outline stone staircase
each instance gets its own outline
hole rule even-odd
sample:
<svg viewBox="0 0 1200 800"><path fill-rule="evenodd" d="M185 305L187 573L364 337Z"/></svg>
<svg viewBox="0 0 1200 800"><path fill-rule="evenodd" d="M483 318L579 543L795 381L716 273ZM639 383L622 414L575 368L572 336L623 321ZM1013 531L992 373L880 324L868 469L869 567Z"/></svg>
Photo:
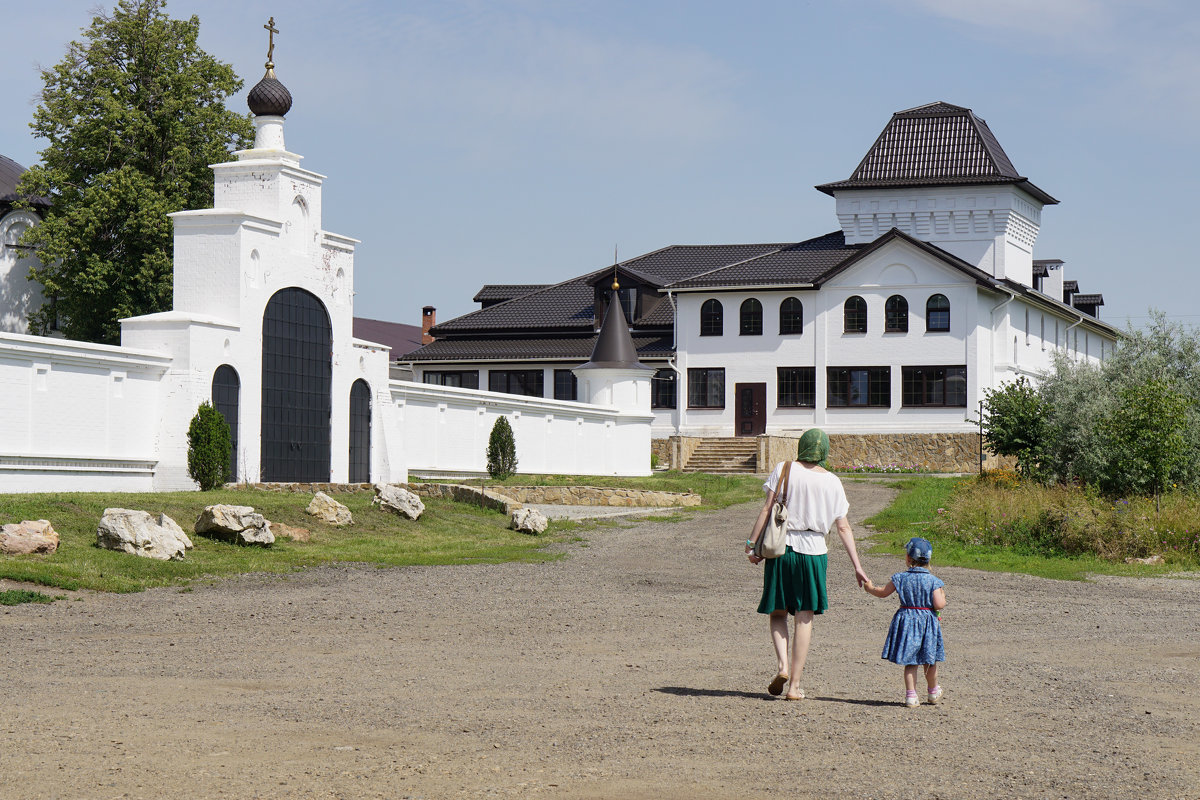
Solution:
<svg viewBox="0 0 1200 800"><path fill-rule="evenodd" d="M684 472L701 472L719 474L755 474L758 470L758 439L754 437L736 437L734 438L706 438L701 441L683 466Z"/></svg>

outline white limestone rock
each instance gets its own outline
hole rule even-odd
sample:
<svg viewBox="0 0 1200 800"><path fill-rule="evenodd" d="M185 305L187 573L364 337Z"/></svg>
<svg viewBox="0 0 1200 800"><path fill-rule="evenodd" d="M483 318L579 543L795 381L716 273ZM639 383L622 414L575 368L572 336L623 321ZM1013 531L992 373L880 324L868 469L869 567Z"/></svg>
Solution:
<svg viewBox="0 0 1200 800"><path fill-rule="evenodd" d="M147 512L118 508L109 508L104 511L97 530L97 542L100 547L140 556L164 560L182 560L187 550L193 547L192 542L177 523L167 515L159 514L156 518Z"/></svg>
<svg viewBox="0 0 1200 800"><path fill-rule="evenodd" d="M244 545L269 545L274 543L275 539L271 529L271 523L260 514L255 512L253 507L218 504L206 507L197 520L194 526L194 532L209 537Z"/></svg>
<svg viewBox="0 0 1200 800"><path fill-rule="evenodd" d="M307 513L323 521L336 526L345 526L353 523L352 514L346 506L334 500L323 492L317 492L306 509Z"/></svg>
<svg viewBox="0 0 1200 800"><path fill-rule="evenodd" d="M523 533L536 534L543 533L547 528L548 520L543 514L535 509L527 508L521 508L512 512L510 522L510 528Z"/></svg>
<svg viewBox="0 0 1200 800"><path fill-rule="evenodd" d="M376 495L372 502L383 510L398 514L412 520L417 520L425 510L425 506L419 496L408 490L398 486L383 484L375 485Z"/></svg>
<svg viewBox="0 0 1200 800"><path fill-rule="evenodd" d="M59 545L59 537L48 520L24 521L19 523L7 524L0 527L0 554L13 554L54 553Z"/></svg>

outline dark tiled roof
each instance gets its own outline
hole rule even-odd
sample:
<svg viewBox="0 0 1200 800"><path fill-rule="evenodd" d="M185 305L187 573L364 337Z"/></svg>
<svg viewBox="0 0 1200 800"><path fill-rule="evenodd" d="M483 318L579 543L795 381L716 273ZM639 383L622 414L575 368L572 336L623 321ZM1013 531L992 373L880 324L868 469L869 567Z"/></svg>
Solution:
<svg viewBox="0 0 1200 800"><path fill-rule="evenodd" d="M439 324L431 332L436 336L476 331L547 330L594 329L594 291L592 282L606 273L611 274L612 267L608 266L583 276L546 287ZM739 245L680 245L667 247L619 264L618 268L650 284L660 286L778 250L787 244L743 244ZM651 315L657 322L650 323L650 318L635 320L635 326L648 324L671 324L670 311L660 304Z"/></svg>
<svg viewBox="0 0 1200 800"><path fill-rule="evenodd" d="M1103 294L1075 294L1072 299L1074 306L1081 306L1085 305L1096 306L1104 305Z"/></svg>
<svg viewBox="0 0 1200 800"><path fill-rule="evenodd" d="M1078 292L1078 280L1065 280L1063 284L1064 291L1073 292Z"/></svg>
<svg viewBox="0 0 1200 800"><path fill-rule="evenodd" d="M859 246L846 246L842 230L802 242L780 246L773 250L718 269L671 284L669 289L740 286L783 286L815 283L830 270L861 249Z"/></svg>
<svg viewBox="0 0 1200 800"><path fill-rule="evenodd" d="M547 288L551 284L489 284L482 287L472 299L473 302L496 301L502 301L512 299L537 290Z"/></svg>
<svg viewBox="0 0 1200 800"><path fill-rule="evenodd" d="M391 356L393 360L401 355L421 346L422 330L420 326L355 317L353 321L352 332L354 337L389 346L391 350Z"/></svg>
<svg viewBox="0 0 1200 800"><path fill-rule="evenodd" d="M577 361L581 363L589 360L596 346L598 335L582 336L535 338L443 339L434 342L404 356L405 361L510 360L536 359ZM671 352L671 336L634 336L632 342L640 358L666 358Z"/></svg>
<svg viewBox="0 0 1200 800"><path fill-rule="evenodd" d="M1044 203L1055 204L1056 200L1020 176L985 121L966 108L939 102L895 113L890 121L849 179L817 186L819 190L831 195L838 189L903 187L925 185L991 184L1000 183L1017 184Z"/></svg>

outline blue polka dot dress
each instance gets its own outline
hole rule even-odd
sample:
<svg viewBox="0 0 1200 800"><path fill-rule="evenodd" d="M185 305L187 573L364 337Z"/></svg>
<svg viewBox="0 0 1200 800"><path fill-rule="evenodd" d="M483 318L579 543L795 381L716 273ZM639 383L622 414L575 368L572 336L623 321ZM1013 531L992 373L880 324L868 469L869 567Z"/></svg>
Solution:
<svg viewBox="0 0 1200 800"><path fill-rule="evenodd" d="M900 665L928 665L945 660L943 638L939 620L932 609L933 591L944 586L944 582L922 567L912 567L905 572L894 574L891 580L897 591L902 606L893 616L881 658Z"/></svg>

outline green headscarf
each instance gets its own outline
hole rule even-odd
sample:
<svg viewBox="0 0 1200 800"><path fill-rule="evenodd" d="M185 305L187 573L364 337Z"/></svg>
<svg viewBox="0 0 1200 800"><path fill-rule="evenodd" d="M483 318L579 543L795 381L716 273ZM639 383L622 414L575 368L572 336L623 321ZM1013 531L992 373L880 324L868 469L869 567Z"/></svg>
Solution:
<svg viewBox="0 0 1200 800"><path fill-rule="evenodd" d="M797 456L798 460L817 464L823 468L827 467L826 461L830 448L829 437L822 429L814 428L806 431L799 440Z"/></svg>

